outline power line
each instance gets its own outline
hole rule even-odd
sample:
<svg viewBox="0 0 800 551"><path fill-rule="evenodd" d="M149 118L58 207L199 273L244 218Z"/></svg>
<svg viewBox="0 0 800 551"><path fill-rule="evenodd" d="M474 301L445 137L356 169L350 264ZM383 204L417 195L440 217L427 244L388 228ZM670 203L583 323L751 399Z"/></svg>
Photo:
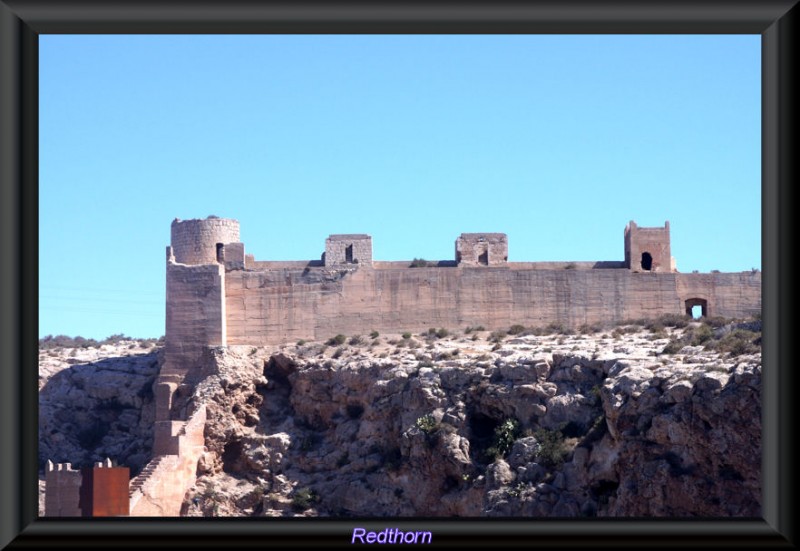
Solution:
<svg viewBox="0 0 800 551"><path fill-rule="evenodd" d="M127 299L121 298L93 297L63 296L39 295L39 299L58 300L94 301L111 302L134 303L143 303L164 304L164 300L154 299L139 299L131 298Z"/></svg>
<svg viewBox="0 0 800 551"><path fill-rule="evenodd" d="M157 292L143 291L139 289L113 289L89 287L74 287L62 286L40 285L40 289L79 291L86 291L98 293L104 292L146 295L159 296L164 296L165 292Z"/></svg>

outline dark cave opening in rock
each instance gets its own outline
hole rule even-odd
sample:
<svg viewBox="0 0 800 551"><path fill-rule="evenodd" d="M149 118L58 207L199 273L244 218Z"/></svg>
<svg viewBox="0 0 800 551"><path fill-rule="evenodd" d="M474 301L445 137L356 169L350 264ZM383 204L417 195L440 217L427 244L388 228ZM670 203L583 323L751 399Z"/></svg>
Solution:
<svg viewBox="0 0 800 551"><path fill-rule="evenodd" d="M569 438L576 438L584 436L587 432L587 428L585 424L574 421L569 421L560 431L564 437Z"/></svg>
<svg viewBox="0 0 800 551"><path fill-rule="evenodd" d="M238 440L232 440L225 444L222 455L223 471L229 474L235 474L239 472L240 468L240 461L243 451L242 443Z"/></svg>
<svg viewBox="0 0 800 551"><path fill-rule="evenodd" d="M598 483L591 487L591 491L598 502L602 505L607 505L609 499L617 490L619 486L619 481L601 480Z"/></svg>
<svg viewBox="0 0 800 551"><path fill-rule="evenodd" d="M479 412L474 412L468 417L469 432L470 452L474 459L483 462L489 461L492 458L484 457L486 450L492 445L495 434L495 429L499 426L500 421Z"/></svg>

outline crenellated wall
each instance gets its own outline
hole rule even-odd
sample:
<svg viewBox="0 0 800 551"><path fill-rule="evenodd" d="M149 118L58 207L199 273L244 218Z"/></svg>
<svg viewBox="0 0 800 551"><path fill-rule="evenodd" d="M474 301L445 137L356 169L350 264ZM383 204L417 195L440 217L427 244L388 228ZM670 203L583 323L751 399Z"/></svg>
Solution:
<svg viewBox="0 0 800 551"><path fill-rule="evenodd" d="M45 500L45 516L52 517L77 517L82 516L82 511L79 505L80 501L80 494L83 478L80 470L72 468L71 463L64 463L54 464L48 460L45 476L46 485Z"/></svg>
<svg viewBox="0 0 800 551"><path fill-rule="evenodd" d="M625 261L507 263L508 241L504 233L462 234L456 242L456 259L411 268L411 262L373 261L371 237L364 234L331 235L326 242L325 259L305 262L255 261L240 242L238 221L211 217L201 220L173 221L171 245L167 247L165 360L154 386L156 405L153 459L130 484L130 516L178 516L187 490L195 481L197 463L204 450L205 408L192 412L189 401L195 386L205 375L203 355L214 353L208 347L228 345L269 345L302 339L323 340L337 334L364 334L374 330L386 332L423 331L433 326L454 329L480 325L488 329L505 329L512 325L541 326L556 322L574 328L587 324L657 317L663 314L683 314L700 305L704 315L742 318L761 312L761 273L755 270L736 273L678 274L671 255L668 221L660 228L641 228L631 221L624 233ZM49 466L47 473L46 515L51 516L81 516L79 504L83 475L68 465Z"/></svg>
<svg viewBox="0 0 800 551"><path fill-rule="evenodd" d="M464 233L456 240L456 258L412 269L410 262L373 261L371 237L365 234L331 235L326 239L324 261L291 262L257 261L245 252L236 220L215 219L173 221L173 247L168 249L166 362L159 378L158 420L180 419L182 388L191 388L205 346L232 344L270 345L297 339L323 339L338 333L421 331L432 326L454 328L478 324L494 330L514 324L541 326L556 322L574 328L586 323L609 322L684 313L700 305L704 314L743 318L761 310L761 272L681 274L674 269L668 220L663 227L641 227L631 220L624 232L624 261L590 262L507 262L508 238L503 233ZM189 266L180 260L200 262Z"/></svg>

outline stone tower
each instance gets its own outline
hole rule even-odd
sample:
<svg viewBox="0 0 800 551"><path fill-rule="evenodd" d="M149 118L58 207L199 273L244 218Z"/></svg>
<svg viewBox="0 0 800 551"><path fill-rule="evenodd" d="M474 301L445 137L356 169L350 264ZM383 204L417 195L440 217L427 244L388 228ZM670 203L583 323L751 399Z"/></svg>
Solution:
<svg viewBox="0 0 800 551"><path fill-rule="evenodd" d="M243 257L244 249L239 240L239 221L209 216L205 219L173 220L171 227L171 244L167 248L165 359L154 388L156 397L156 421L167 422L181 419L186 415L182 409L194 384L202 375L199 370L204 346L221 346L226 344L225 298L225 262Z"/></svg>
<svg viewBox="0 0 800 551"><path fill-rule="evenodd" d="M455 243L456 264L460 266L500 266L507 264L508 254L508 242L507 235L503 233L462 233Z"/></svg>
<svg viewBox="0 0 800 551"><path fill-rule="evenodd" d="M671 256L670 237L670 223L666 221L664 227L638 227L634 221L630 221L624 231L625 266L633 272L675 272L674 260Z"/></svg>
<svg viewBox="0 0 800 551"><path fill-rule="evenodd" d="M176 218L171 224L171 247L176 263L192 265L211 264L218 262L220 250L225 244L239 242L239 221L214 217L203 219L182 220Z"/></svg>
<svg viewBox="0 0 800 551"><path fill-rule="evenodd" d="M368 266L372 264L372 240L371 236L364 234L332 234L326 240L325 247L324 266L338 266L352 264L364 265Z"/></svg>

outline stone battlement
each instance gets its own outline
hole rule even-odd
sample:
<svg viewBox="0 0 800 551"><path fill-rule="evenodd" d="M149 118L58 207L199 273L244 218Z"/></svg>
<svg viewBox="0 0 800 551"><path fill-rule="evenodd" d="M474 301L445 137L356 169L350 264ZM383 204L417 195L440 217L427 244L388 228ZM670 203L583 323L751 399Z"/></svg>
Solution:
<svg viewBox="0 0 800 551"><path fill-rule="evenodd" d="M557 323L574 328L584 324L656 317L663 314L683 315L698 305L706 316L746 317L761 310L761 272L686 274L677 272L671 250L669 221L662 227L644 228L631 221L624 229L624 260L585 262L508 262L508 236L503 233L462 233L455 241L455 259L423 262L375 261L372 257L372 237L366 234L340 234L328 236L320 261L260 261L245 253L245 245L239 241L239 223L234 220L212 218L173 222L173 241L167 254L167 287L166 360L160 379L172 399L161 408L160 420L171 418L185 406L179 398L198 380L203 347L233 344L259 346L299 340L324 339L336 334L418 331L432 326L454 328L480 325L495 330L515 324L538 326Z"/></svg>
<svg viewBox="0 0 800 551"><path fill-rule="evenodd" d="M202 413L186 424L192 392L198 382L208 375L205 358L217 346L238 345L265 346L300 340L323 340L337 334L385 333L426 330L431 326L452 328L481 325L490 330L507 328L514 324L541 327L554 322L571 327L594 323L658 317L663 314L685 314L700 306L703 316L745 317L761 311L761 273L756 270L736 273L684 274L677 272L671 253L669 226L643 229L631 221L624 230L624 260L582 262L508 262L508 236L502 233L462 233L455 241L455 258L436 261L375 261L372 256L372 236L365 234L340 234L328 236L321 259L302 261L255 260L240 240L238 221L212 217L201 220L174 221L166 258L167 295L165 360L155 385L156 405L155 455L166 458L152 464L146 478L137 482L132 498L132 514L178 514L175 506L193 475L202 447ZM146 480L169 481L164 490Z"/></svg>

